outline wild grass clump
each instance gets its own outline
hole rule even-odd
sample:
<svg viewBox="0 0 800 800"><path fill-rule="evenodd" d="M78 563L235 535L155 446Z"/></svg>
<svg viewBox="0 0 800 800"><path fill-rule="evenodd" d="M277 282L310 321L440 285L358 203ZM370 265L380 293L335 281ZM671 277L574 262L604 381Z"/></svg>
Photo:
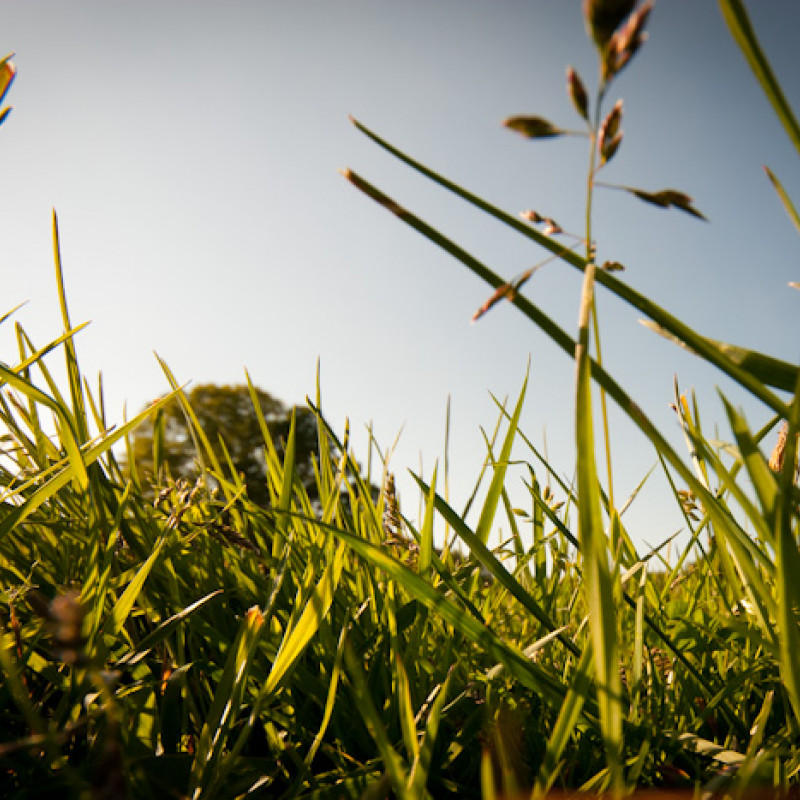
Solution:
<svg viewBox="0 0 800 800"><path fill-rule="evenodd" d="M800 368L702 336L615 277L616 262L595 265L591 213L598 174L619 151L621 105L604 106L608 86L642 45L650 4L585 2L584 12L600 56L599 83L593 98L573 69L567 87L591 146L583 255L561 244L558 223L537 212L515 219L422 166L357 123L376 143L584 274L577 336L573 338L519 292L529 275L506 281L352 171L350 181L483 277L495 290L479 314L507 298L575 361L576 485L565 483L519 427L528 380L513 404L498 404L498 426L488 444L485 493L470 523L439 494L437 474L415 476L423 501L419 520L405 515L383 456L374 444L359 467L346 430L340 438L322 414L320 393L308 404L318 427L312 483L297 471L297 425L278 443L261 416L267 497L256 504L223 443L211 440L166 364L171 394L116 429L107 423L101 389L93 392L81 374L53 226L64 335L41 348L17 325L14 365L0 364L3 457L0 463L0 668L0 795L11 798L458 797L541 796L552 791L626 792L634 788L665 787L737 797L756 788L774 794L796 791L800 769L800 670L797 433L800 426ZM658 328L724 372L768 409L769 422L755 431L725 397L734 457L723 461L718 446L704 434L696 405L678 392L674 408L689 445L689 457L678 454L601 364L594 294L598 285L634 305ZM622 522L609 469L596 466L594 424L609 444L605 400L616 402L652 443L684 514L691 541L676 560L637 551ZM200 469L191 479L170 474L161 443L158 408L178 400L197 445ZM739 2L722 6L785 122L789 120ZM512 506L505 477L513 448L528 448L527 509ZM136 467L135 429L153 423L153 486ZM640 199L702 216L683 192L625 188ZM556 136L561 128L537 116L509 118L508 127L527 136ZM67 378L56 380L43 357L61 351ZM772 455L762 446L767 433L779 426L784 433ZM599 415L593 408L592 385L602 389ZM490 548L490 534L500 528L505 541Z"/></svg>

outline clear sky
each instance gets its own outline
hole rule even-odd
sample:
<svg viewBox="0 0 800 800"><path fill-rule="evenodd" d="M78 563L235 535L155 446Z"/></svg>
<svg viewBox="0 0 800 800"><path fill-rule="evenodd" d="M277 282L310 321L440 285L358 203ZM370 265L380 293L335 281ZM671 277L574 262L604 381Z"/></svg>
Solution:
<svg viewBox="0 0 800 800"><path fill-rule="evenodd" d="M158 1L0 0L0 50L16 52L17 79L7 99L15 108L0 130L0 264L4 311L29 300L16 317L39 345L60 333L50 234L51 208L58 210L72 322L93 321L76 340L84 372L103 375L109 418L117 423L168 388L153 353L163 357L181 381L242 383L246 366L258 385L290 404L314 394L317 359L321 365L323 410L337 431L350 419L358 458L366 459L366 424L386 449L404 429L392 459L407 514L416 515L416 497L402 476L408 468L430 470L443 451L446 399L451 396L451 498L463 506L486 453L480 428L493 429L496 411L491 395L515 398L530 358L531 376L522 427L566 477L572 475L573 364L507 303L472 326L468 323L491 290L454 261L350 186L336 170L349 166L511 279L544 256L533 245L412 173L359 134L348 121L349 113L418 159L510 212L533 208L581 232L586 143L577 137L530 143L501 127L503 117L538 113L570 128L579 123L565 94L565 67L576 66L590 88L596 81L595 53L585 34L578 0L448 0ZM797 237L761 168L767 163L800 203L800 164L711 0L661 0L650 18L650 39L612 88L609 101L625 98L624 143L603 179L649 189L676 188L689 193L710 221L706 224L678 211L662 211L616 191L598 194L595 224L600 256L626 264L623 278L709 336L755 347L795 362L800 358L800 294L786 284L800 279ZM706 426L723 420L716 384L740 404L744 397L718 376L637 324L637 313L601 293L599 300L605 363L653 419L680 443L670 406L674 376L699 393ZM796 47L800 5L793 0L748 3L755 26L794 109L800 109L800 72ZM573 268L551 263L523 290L571 332L576 326L581 277ZM637 542L656 544L682 523L663 501L664 482L655 477L625 517ZM618 500L631 491L656 460L650 448L614 413L612 423ZM0 358L14 361L13 330L6 324ZM744 403L753 427L766 421L762 407ZM517 487L527 471L515 467L509 484Z"/></svg>

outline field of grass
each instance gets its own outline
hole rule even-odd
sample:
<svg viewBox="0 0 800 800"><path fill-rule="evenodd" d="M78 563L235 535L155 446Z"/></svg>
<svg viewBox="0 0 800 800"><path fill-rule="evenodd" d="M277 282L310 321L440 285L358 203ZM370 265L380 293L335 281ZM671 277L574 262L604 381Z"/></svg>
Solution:
<svg viewBox="0 0 800 800"><path fill-rule="evenodd" d="M0 671L0 796L85 798L540 797L553 790L580 790L620 795L639 786L742 796L753 789L793 792L800 782L800 494L797 481L797 435L800 428L800 367L703 337L593 260L591 213L595 176L618 149L619 110L602 106L606 87L641 43L647 3L626 20L625 3L589 2L584 7L599 50L602 76L594 104L577 74L568 87L591 143L584 255L563 246L545 219L519 221L430 171L356 123L365 134L416 170L584 273L580 326L573 338L519 292L529 274L508 283L360 176L348 171L349 181L486 280L495 292L480 313L507 299L575 360L576 484L563 482L563 464L548 464L519 426L527 383L513 403L499 406L478 505L470 514L447 505L436 474L417 476L422 502L418 519L399 506L379 446L355 454L324 417L319 391L310 406L317 418L319 447L314 500L296 474L293 429L279 449L263 423L270 504L255 505L230 462L218 458L165 363L164 371L193 428L203 469L195 483L142 474L131 456L130 434L155 408L109 430L101 393L81 375L53 226L64 335L41 348L17 325L17 352L0 361ZM754 431L726 398L732 457L705 435L693 399L677 395L674 409L687 439L687 455L676 452L602 365L594 294L597 284L618 296L770 409L771 421ZM619 406L651 441L682 509L691 540L677 558L636 552L595 460L595 436L607 438L606 402ZM738 0L725 0L725 15L800 154L800 128L775 83ZM529 451L529 502L524 510L512 506L504 484L512 447ZM667 189L638 198L697 215L689 197ZM508 119L508 127L531 138L554 135L546 119ZM62 354L66 379L54 378L43 357ZM790 215L800 224L790 200L773 178ZM781 433L774 449L761 444L775 429ZM506 541L490 548L490 534L501 529ZM155 435L153 461L157 471L163 457Z"/></svg>

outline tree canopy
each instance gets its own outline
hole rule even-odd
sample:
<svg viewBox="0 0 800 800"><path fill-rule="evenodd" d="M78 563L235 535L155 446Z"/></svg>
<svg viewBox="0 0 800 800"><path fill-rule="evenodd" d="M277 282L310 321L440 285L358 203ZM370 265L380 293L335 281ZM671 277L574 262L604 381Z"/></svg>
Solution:
<svg viewBox="0 0 800 800"><path fill-rule="evenodd" d="M243 477L249 497L258 505L269 506L270 496L267 484L267 466L265 442L249 387L245 385L200 384L184 394L218 460L223 465L227 463L226 450L236 471ZM147 481L159 483L168 477L194 479L201 473L203 460L199 454L189 419L178 398L174 397L159 409L148 422L138 427L132 436L132 454L138 474ZM264 390L255 389L254 393L278 454L282 459L293 412L295 417L295 459L297 474L312 498L316 498L313 465L313 456L318 453L317 422L309 408L297 406L290 408Z"/></svg>

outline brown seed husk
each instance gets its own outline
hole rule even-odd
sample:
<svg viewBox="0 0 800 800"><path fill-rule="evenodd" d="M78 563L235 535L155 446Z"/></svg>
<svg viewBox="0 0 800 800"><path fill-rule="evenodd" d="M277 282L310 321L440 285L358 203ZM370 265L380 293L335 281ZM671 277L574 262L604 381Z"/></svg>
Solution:
<svg viewBox="0 0 800 800"><path fill-rule="evenodd" d="M583 13L588 32L598 47L603 48L607 45L615 32L633 10L636 4L636 0L584 0L583 7Z"/></svg>

